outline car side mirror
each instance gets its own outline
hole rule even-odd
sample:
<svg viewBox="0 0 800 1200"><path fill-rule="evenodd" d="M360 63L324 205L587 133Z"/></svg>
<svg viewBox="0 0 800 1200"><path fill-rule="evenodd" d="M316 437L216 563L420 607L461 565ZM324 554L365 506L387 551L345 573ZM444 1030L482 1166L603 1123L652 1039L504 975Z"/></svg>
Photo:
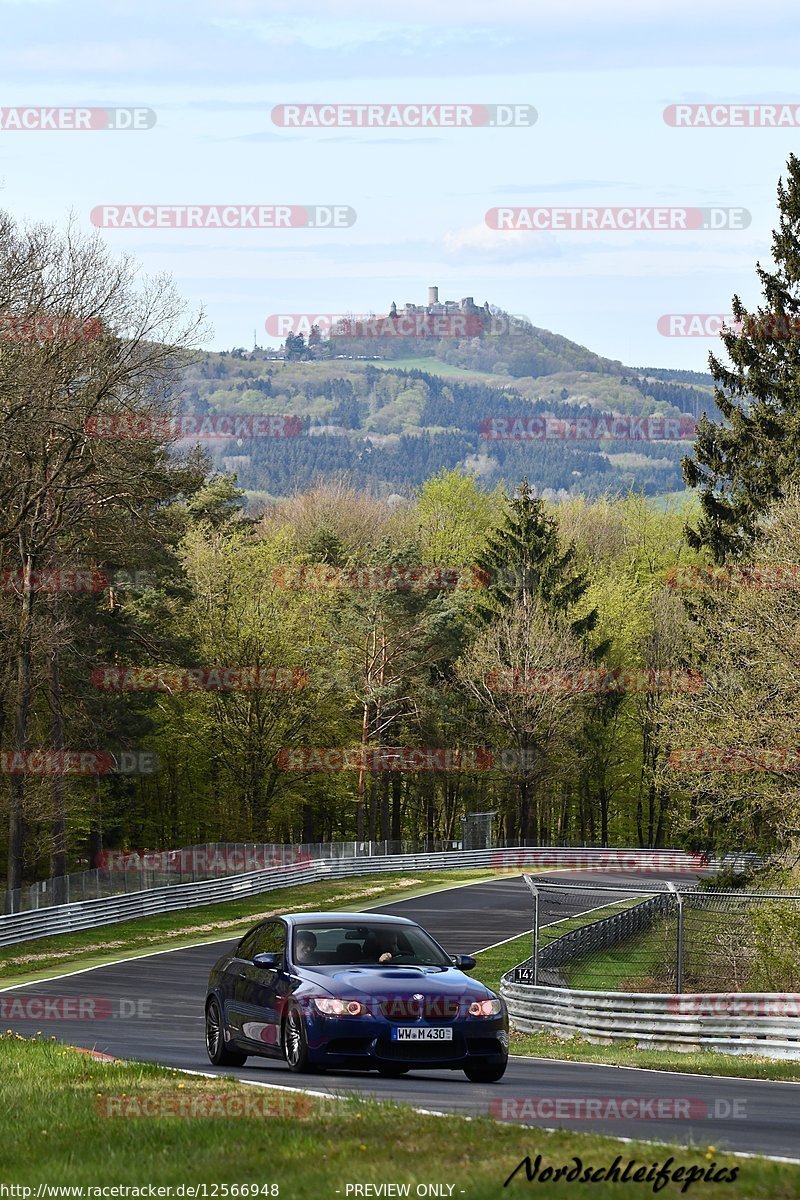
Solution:
<svg viewBox="0 0 800 1200"><path fill-rule="evenodd" d="M453 957L453 964L455 966L463 971L472 971L477 965L475 958L469 955L458 955Z"/></svg>
<svg viewBox="0 0 800 1200"><path fill-rule="evenodd" d="M255 955L252 960L254 966L267 970L273 970L281 965L282 957L279 953L271 952L263 952Z"/></svg>

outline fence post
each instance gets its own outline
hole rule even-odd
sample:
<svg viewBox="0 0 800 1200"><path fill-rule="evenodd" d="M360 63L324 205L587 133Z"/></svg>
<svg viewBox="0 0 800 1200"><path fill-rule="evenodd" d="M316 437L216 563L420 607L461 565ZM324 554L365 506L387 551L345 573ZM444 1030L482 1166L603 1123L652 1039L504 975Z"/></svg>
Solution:
<svg viewBox="0 0 800 1200"><path fill-rule="evenodd" d="M667 887L674 893L677 906L677 934L676 957L676 980L675 989L677 994L681 994L683 990L683 901L682 896L674 883L668 882Z"/></svg>
<svg viewBox="0 0 800 1200"><path fill-rule="evenodd" d="M539 931L539 890L531 876L523 874L523 878L533 895L533 903L534 907L533 916L532 962L533 978L532 982L533 986L538 986L538 953Z"/></svg>

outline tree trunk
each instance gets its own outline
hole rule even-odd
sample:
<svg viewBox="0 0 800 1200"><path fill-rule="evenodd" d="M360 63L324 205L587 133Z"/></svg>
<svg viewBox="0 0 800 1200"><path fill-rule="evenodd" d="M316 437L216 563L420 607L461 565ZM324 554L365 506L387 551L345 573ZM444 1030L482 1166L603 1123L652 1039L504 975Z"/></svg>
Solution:
<svg viewBox="0 0 800 1200"><path fill-rule="evenodd" d="M100 776L96 780L94 799L90 816L90 825L88 837L88 850L90 869L102 861L103 845L101 796L100 789Z"/></svg>
<svg viewBox="0 0 800 1200"><path fill-rule="evenodd" d="M370 659L370 634L368 631L365 648L364 686L365 697L363 707L361 745L361 758L359 768L357 802L357 841L363 841L365 830L365 807L364 803L366 782L366 751L369 734L369 689L371 680ZM372 631L373 645L374 652L374 631Z"/></svg>
<svg viewBox="0 0 800 1200"><path fill-rule="evenodd" d="M63 774L57 773L53 776L52 789L51 844L51 865L50 872L53 879L61 879L66 873L65 783ZM59 651L57 646L52 646L50 652L48 662L48 689L51 712L51 729L52 749L58 753L64 750L64 730ZM55 902L63 902L60 896L54 896ZM58 891L62 885L54 885L54 892Z"/></svg>
<svg viewBox="0 0 800 1200"><path fill-rule="evenodd" d="M402 810L401 806L402 802L402 787L403 781L401 775L392 775L392 800L391 823L391 840L399 843L402 839Z"/></svg>
<svg viewBox="0 0 800 1200"><path fill-rule="evenodd" d="M32 666L33 596L31 575L33 568L31 555L23 553L23 593L18 626L17 665L17 687L16 691L13 748L15 752L24 753L27 741L32 689ZM10 775L9 838L8 849L7 886L10 893L21 888L26 840L26 830L24 812L25 790L25 774L18 773ZM10 901L11 911L16 910L16 902L12 894Z"/></svg>

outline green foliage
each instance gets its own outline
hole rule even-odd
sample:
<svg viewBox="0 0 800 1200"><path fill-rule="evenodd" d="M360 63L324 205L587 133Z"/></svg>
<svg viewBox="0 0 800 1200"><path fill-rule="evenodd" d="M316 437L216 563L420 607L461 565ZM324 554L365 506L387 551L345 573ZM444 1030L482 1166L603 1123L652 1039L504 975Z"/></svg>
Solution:
<svg viewBox="0 0 800 1200"><path fill-rule="evenodd" d="M712 353L708 359L716 385L715 398L725 424L705 418L700 422L693 456L683 460L685 482L699 490L702 512L699 522L688 530L691 545L708 549L717 563L743 556L759 537L770 505L784 496L787 488L797 481L800 456L800 411L798 385L800 378L800 240L800 160L793 153L787 161L787 179L778 183L778 227L772 235L772 257L776 270L768 271L758 263L756 269L763 292L764 305L750 314L735 294L731 313L743 326L741 333L723 332L722 338L730 365Z"/></svg>
<svg viewBox="0 0 800 1200"><path fill-rule="evenodd" d="M797 993L800 989L800 904L781 901L759 903L751 913L752 929L752 952L750 989L756 991Z"/></svg>

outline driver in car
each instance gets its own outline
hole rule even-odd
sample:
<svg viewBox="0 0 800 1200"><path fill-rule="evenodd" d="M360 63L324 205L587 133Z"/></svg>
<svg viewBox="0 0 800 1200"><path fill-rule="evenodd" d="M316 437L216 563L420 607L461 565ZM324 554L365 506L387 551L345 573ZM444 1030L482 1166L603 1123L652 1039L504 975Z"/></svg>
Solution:
<svg viewBox="0 0 800 1200"><path fill-rule="evenodd" d="M317 939L313 932L306 930L299 930L295 937L295 958L298 964L308 965L313 964L315 952L317 945Z"/></svg>
<svg viewBox="0 0 800 1200"><path fill-rule="evenodd" d="M398 943L398 936L396 932L391 931L383 935L382 939L383 951L377 960L382 963L391 961L401 953Z"/></svg>

